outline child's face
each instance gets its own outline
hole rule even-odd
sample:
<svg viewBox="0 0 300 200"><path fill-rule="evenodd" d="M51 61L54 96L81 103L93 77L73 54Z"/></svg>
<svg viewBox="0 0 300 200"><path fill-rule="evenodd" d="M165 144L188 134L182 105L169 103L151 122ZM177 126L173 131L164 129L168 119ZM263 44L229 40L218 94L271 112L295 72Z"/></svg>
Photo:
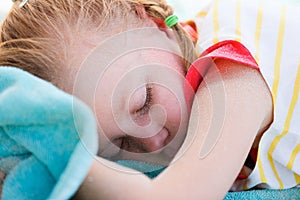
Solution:
<svg viewBox="0 0 300 200"><path fill-rule="evenodd" d="M184 75L183 68L179 52L178 45L163 32L157 28L145 28L124 32L107 39L96 47L79 68L77 77L75 81L73 93L91 106L97 118L99 131L100 141L99 152L100 156L108 157L112 159L130 159L161 163L169 163L178 150L184 139L188 122L188 113L183 90L184 80Z"/></svg>

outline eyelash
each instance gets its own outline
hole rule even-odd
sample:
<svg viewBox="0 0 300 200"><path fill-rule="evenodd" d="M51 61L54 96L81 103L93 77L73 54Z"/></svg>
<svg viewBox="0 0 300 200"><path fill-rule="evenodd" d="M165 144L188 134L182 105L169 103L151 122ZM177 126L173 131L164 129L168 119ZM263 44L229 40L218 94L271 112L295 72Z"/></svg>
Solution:
<svg viewBox="0 0 300 200"><path fill-rule="evenodd" d="M137 114L142 115L143 115L149 112L152 102L153 98L152 92L153 94L152 88L148 83L146 86L146 99L144 105L136 111Z"/></svg>
<svg viewBox="0 0 300 200"><path fill-rule="evenodd" d="M152 86L148 84L146 86L146 99L143 106L136 111L136 113L138 116L142 116L148 113L150 109L153 99L153 95ZM124 137L117 138L113 141L115 141L115 145L122 149L124 149L125 144L126 145L129 146L130 142L128 142L126 136ZM118 155L118 154L115 155L111 157L114 157Z"/></svg>

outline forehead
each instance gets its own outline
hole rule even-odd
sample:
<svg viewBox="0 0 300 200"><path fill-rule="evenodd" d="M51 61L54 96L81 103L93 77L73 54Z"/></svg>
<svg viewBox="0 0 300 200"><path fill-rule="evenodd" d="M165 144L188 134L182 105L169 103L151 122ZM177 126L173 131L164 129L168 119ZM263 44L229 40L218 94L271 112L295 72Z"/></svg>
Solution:
<svg viewBox="0 0 300 200"><path fill-rule="evenodd" d="M117 85L122 85L124 89L132 87L132 83L136 87L143 84L152 74L159 73L162 67L172 69L176 71L182 71L180 51L177 43L167 37L166 33L156 28L138 28L116 34L110 37L102 39L102 42L98 44L84 60L77 70L73 88L73 94L84 100L88 103L92 103L91 95L94 96L97 88L102 87L102 95L108 95ZM155 65L159 68L150 68ZM87 96L89 96L89 100L87 100Z"/></svg>
<svg viewBox="0 0 300 200"><path fill-rule="evenodd" d="M144 65L148 63L160 63L172 67L177 67L172 65L174 57L180 57L180 51L177 43L169 39L165 33L157 28L147 28L142 28L134 29L116 34L115 35L104 39L94 48L90 54L86 56L86 57L77 71L78 74L85 72L88 72L92 73L91 77L96 75L100 77L109 72L117 73L121 73L137 66Z"/></svg>

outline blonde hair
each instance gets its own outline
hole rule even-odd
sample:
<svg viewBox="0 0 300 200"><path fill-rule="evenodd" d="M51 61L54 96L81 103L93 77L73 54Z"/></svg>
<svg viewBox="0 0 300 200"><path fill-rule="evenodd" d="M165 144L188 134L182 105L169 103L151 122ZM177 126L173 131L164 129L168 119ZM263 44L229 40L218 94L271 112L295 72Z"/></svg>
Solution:
<svg viewBox="0 0 300 200"><path fill-rule="evenodd" d="M121 16L125 18L129 16L129 13L133 13L139 18L144 18L143 13L151 18L163 20L167 17L173 14L173 9L163 0L29 0L23 7L19 8L20 0L15 2L9 14L1 26L0 49L0 66L12 66L21 68L41 78L56 84L56 79L60 71L67 61L68 55L68 46L71 41L67 34L74 34L80 30L91 31L95 30L99 31L108 25L111 20ZM196 58L193 43L179 24L172 26L182 52L185 66L189 66L192 61Z"/></svg>

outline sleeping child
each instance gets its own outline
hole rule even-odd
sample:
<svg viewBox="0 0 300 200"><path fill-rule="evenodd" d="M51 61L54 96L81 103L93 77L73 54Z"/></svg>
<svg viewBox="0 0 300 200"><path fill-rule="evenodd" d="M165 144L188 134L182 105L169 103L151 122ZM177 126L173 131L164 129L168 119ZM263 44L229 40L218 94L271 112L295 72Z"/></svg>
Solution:
<svg viewBox="0 0 300 200"><path fill-rule="evenodd" d="M200 11L194 21L179 23L170 6L163 0L70 0L66 1L54 0L15 1L12 9L1 27L0 65L19 68L47 81L84 102L92 110L97 121L98 143L98 152L86 177L74 197L86 199L200 199L222 199L229 189L242 190L256 187L278 189L296 187L300 182L300 128L299 124L300 108L298 101L300 78L300 52L295 47L300 46L295 34L300 30L300 22L297 21L300 7L268 2L236 0L217 1L213 0L202 9L201 0L198 4ZM112 162L120 160L134 160L168 166L161 174L152 180L139 173L123 173L129 170Z"/></svg>

